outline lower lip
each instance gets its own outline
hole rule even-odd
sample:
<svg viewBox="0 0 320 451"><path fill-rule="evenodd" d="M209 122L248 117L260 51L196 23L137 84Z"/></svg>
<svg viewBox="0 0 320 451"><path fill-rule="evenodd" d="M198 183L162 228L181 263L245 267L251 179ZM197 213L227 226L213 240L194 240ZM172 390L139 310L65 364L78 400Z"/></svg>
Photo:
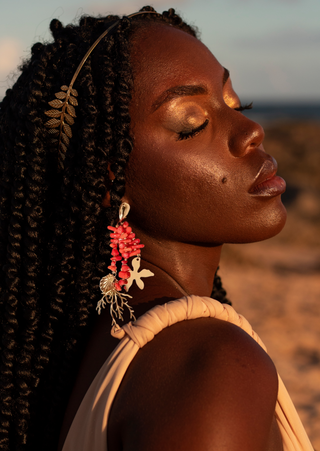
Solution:
<svg viewBox="0 0 320 451"><path fill-rule="evenodd" d="M269 179L254 187L249 191L250 194L257 197L274 197L280 195L284 193L286 188L286 182L279 176L274 176L270 179Z"/></svg>

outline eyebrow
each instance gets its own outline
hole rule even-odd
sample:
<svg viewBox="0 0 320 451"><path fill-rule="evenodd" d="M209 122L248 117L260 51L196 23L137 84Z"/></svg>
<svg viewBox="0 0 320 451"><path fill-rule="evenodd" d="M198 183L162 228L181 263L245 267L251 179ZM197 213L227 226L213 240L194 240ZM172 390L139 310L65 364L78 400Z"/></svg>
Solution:
<svg viewBox="0 0 320 451"><path fill-rule="evenodd" d="M170 88L162 93L155 101L152 105L152 112L156 111L161 105L175 98L183 96L191 96L198 95L207 94L208 92L207 88L203 85L183 85L181 86L177 86ZM223 87L230 76L228 69L224 68L224 72L222 80Z"/></svg>
<svg viewBox="0 0 320 451"><path fill-rule="evenodd" d="M182 86L177 86L170 88L162 93L155 101L152 106L153 111L157 110L161 105L175 98L183 96L190 96L202 94L207 94L207 90L204 86L200 85L184 85Z"/></svg>

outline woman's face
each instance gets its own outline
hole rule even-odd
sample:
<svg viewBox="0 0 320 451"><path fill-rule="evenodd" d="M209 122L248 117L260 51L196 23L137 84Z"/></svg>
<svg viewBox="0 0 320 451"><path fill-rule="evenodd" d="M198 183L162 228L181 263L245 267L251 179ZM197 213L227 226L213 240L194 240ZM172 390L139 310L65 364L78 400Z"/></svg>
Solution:
<svg viewBox="0 0 320 451"><path fill-rule="evenodd" d="M248 242L266 239L278 233L285 223L286 214L280 198L285 186L283 180L274 176L276 168L274 161L263 149L264 132L260 125L248 119L238 110L241 101L233 90L228 73L202 43L188 34L169 26L156 24L141 32L135 37L132 53L132 61L134 72L134 89L131 107L132 128L134 139L134 146L126 172L127 181L125 199L131 204L130 221L134 227L158 239L211 245L229 242Z"/></svg>

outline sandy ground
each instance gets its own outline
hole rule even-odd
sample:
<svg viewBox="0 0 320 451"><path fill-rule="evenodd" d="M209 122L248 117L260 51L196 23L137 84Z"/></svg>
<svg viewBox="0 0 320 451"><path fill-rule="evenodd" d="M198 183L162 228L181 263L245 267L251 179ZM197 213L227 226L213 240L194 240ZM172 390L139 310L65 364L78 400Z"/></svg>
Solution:
<svg viewBox="0 0 320 451"><path fill-rule="evenodd" d="M320 122L286 121L279 121L266 128L265 148L279 162L279 174L283 176L287 182L287 191L282 197L288 209L288 219L284 230L277 236L265 242L242 245L225 246L220 267L220 274L234 308L248 319L265 344L291 396L314 447L320 451L320 176Z"/></svg>
<svg viewBox="0 0 320 451"><path fill-rule="evenodd" d="M220 269L221 278L235 309L246 317L265 344L292 398L315 449L320 450L320 247L300 244L282 244L276 238L265 242L243 245L226 246L222 258Z"/></svg>

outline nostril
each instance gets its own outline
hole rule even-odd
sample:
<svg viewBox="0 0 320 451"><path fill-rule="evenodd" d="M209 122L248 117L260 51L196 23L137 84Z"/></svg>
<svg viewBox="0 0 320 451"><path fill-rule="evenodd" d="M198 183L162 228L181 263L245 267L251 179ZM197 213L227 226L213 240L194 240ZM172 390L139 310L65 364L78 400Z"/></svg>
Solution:
<svg viewBox="0 0 320 451"><path fill-rule="evenodd" d="M259 147L262 143L264 139L265 135L265 133L261 125L257 123L253 122L254 126L254 128L253 132L250 137L250 147L252 148Z"/></svg>
<svg viewBox="0 0 320 451"><path fill-rule="evenodd" d="M231 134L229 141L229 146L231 153L235 156L241 156L257 148L261 148L265 135L264 131L261 125L249 119L242 115L242 122L241 127L235 128L233 129L234 133Z"/></svg>

